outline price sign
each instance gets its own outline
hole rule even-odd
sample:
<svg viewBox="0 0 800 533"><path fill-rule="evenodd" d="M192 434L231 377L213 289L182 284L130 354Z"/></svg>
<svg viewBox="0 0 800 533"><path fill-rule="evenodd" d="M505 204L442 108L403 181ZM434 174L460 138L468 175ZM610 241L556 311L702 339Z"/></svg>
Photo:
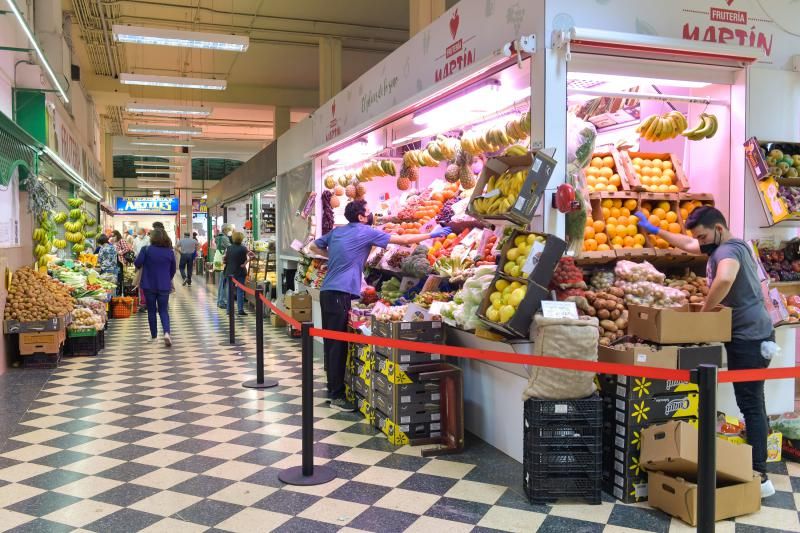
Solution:
<svg viewBox="0 0 800 533"><path fill-rule="evenodd" d="M543 317L550 318L560 318L579 319L578 312L575 302L541 301Z"/></svg>

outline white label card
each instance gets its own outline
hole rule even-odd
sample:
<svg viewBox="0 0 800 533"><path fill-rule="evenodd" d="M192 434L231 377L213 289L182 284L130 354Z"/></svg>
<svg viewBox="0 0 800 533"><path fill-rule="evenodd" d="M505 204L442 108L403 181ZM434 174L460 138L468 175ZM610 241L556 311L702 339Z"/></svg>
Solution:
<svg viewBox="0 0 800 533"><path fill-rule="evenodd" d="M528 277L533 271L538 263L541 256L545 248L545 244L535 240L527 257L525 262L522 267L522 272Z"/></svg>
<svg viewBox="0 0 800 533"><path fill-rule="evenodd" d="M573 302L566 302L548 301L546 300L541 302L543 316L547 318L562 318L577 319L579 318L576 304Z"/></svg>
<svg viewBox="0 0 800 533"><path fill-rule="evenodd" d="M501 194L501 193L500 189L492 189L492 190L482 195L483 198L492 198Z"/></svg>

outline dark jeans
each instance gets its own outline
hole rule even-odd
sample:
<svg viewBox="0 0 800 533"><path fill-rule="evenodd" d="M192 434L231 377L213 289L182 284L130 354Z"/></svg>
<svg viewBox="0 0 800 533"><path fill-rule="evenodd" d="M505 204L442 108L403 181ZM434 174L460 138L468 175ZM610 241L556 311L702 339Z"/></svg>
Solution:
<svg viewBox="0 0 800 533"><path fill-rule="evenodd" d="M239 287L235 286L236 289L235 294L238 312L241 313L244 311L245 294L243 290ZM241 275L233 275L234 279L241 284L244 285L245 283L246 273ZM233 302L229 302L229 305L233 305Z"/></svg>
<svg viewBox="0 0 800 533"><path fill-rule="evenodd" d="M219 276L219 280L217 301L217 305L221 307L227 308L228 302L228 276L221 272L220 272Z"/></svg>
<svg viewBox="0 0 800 533"><path fill-rule="evenodd" d="M745 419L747 442L752 446L753 470L762 473L766 473L767 448L767 439L769 428L764 396L764 381L752 381L733 384L737 404ZM728 370L760 369L767 368L771 361L761 356L761 346L762 342L774 340L774 333L770 338L762 340L741 340L735 339L725 345L728 359Z"/></svg>
<svg viewBox="0 0 800 533"><path fill-rule="evenodd" d="M157 337L157 313L160 318L163 330L165 334L170 333L170 320L168 312L168 306L170 291L158 291L145 289L146 302L148 313L148 321L152 339Z"/></svg>
<svg viewBox="0 0 800 533"><path fill-rule="evenodd" d="M180 257L179 268L181 276L183 280L188 280L188 283L191 284L192 277L193 263L193 259L194 255L189 253L182 253Z"/></svg>
<svg viewBox="0 0 800 533"><path fill-rule="evenodd" d="M348 342L335 340L325 338L324 343L324 354L327 367L327 387L329 395L332 399L343 398L345 394L344 380L347 356ZM322 328L334 331L347 332L348 317L353 296L349 293L338 291L321 291L320 296L320 301L322 316Z"/></svg>

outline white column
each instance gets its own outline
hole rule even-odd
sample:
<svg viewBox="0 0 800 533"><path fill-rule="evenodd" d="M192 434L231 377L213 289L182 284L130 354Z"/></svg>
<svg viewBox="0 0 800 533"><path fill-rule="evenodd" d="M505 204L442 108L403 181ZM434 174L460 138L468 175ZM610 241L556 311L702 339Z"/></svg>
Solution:
<svg viewBox="0 0 800 533"><path fill-rule="evenodd" d="M445 0L409 0L409 39L415 35L444 13L445 9Z"/></svg>
<svg viewBox="0 0 800 533"><path fill-rule="evenodd" d="M323 37L319 41L319 102L321 106L336 95L342 88L342 43L339 38Z"/></svg>
<svg viewBox="0 0 800 533"><path fill-rule="evenodd" d="M291 121L290 108L287 106L276 106L274 110L274 139L278 139L281 135L290 129L291 125Z"/></svg>
<svg viewBox="0 0 800 533"><path fill-rule="evenodd" d="M182 154L182 148L176 148L176 152L188 157L183 157L178 159L179 163L182 167L177 175L176 190L176 195L179 199L180 205L177 224L178 228L178 233L177 238L181 238L184 232L189 232L191 235L192 211L192 179L191 156L191 149L187 148L187 154Z"/></svg>

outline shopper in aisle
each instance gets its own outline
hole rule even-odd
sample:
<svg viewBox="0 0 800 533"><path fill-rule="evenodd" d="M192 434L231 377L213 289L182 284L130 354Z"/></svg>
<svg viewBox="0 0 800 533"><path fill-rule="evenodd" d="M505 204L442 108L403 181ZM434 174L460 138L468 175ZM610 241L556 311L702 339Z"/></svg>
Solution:
<svg viewBox="0 0 800 533"><path fill-rule="evenodd" d="M145 293L147 305L149 326L152 339L157 339L157 321L159 316L164 334L164 342L167 347L171 346L170 327L170 321L168 309L169 297L174 288L172 280L177 270L176 263L171 241L164 230L154 229L150 236L150 244L142 249L141 253L136 257L135 264L136 268L142 269L141 282L141 288Z"/></svg>
<svg viewBox="0 0 800 533"><path fill-rule="evenodd" d="M184 286L191 286L192 280L194 258L196 257L197 251L199 244L195 238L191 237L188 232L184 232L183 238L178 241L177 250L180 255L180 261L179 268L183 283Z"/></svg>
<svg viewBox="0 0 800 533"><path fill-rule="evenodd" d="M427 234L391 235L372 227L373 217L365 200L357 200L347 204L344 214L349 224L334 229L309 246L314 253L328 257L328 269L321 288L320 299L322 314L322 328L346 333L351 300L360 297L363 270L368 256L373 246L384 248L389 244L411 245L432 238L445 236L452 232L449 228L441 228ZM343 411L354 412L357 407L345 398L344 379L346 360L347 342L324 339L324 350L327 366L327 387L332 407Z"/></svg>
<svg viewBox="0 0 800 533"><path fill-rule="evenodd" d="M128 230L125 236L125 240L128 245L132 248L133 248L134 240L134 233L133 229L128 229Z"/></svg>
<svg viewBox="0 0 800 533"><path fill-rule="evenodd" d="M97 240L97 245L98 265L101 274L107 274L113 277L114 280L118 280L120 269L117 251L114 245L110 242L108 237L104 234L101 234Z"/></svg>
<svg viewBox="0 0 800 533"><path fill-rule="evenodd" d="M245 265L248 259L249 251L247 247L243 246L244 236L243 232L233 232L231 239L232 244L227 249L224 258L225 267L224 276L227 280L231 275L235 280L243 285L245 283L246 273ZM237 287L235 293L237 302L238 314L245 317L247 314L244 310L244 291ZM232 306L234 302L227 302Z"/></svg>
<svg viewBox="0 0 800 533"><path fill-rule="evenodd" d="M709 291L703 306L704 311L714 310L719 304L732 308L732 339L726 346L729 370L758 369L768 368L773 355L777 350L772 322L766 310L753 251L748 243L732 235L723 214L714 207L699 207L692 212L686 222L686 228L692 232L693 237L664 231L650 223L643 212L636 213L640 220L640 226L649 232L658 235L670 244L691 253L708 255L707 277L710 284ZM764 395L764 381L733 383L737 405L744 416L747 430L747 439L752 448L753 468L761 474L762 481L761 490L762 497L770 496L776 492L766 473L768 424Z"/></svg>
<svg viewBox="0 0 800 533"><path fill-rule="evenodd" d="M231 241L230 237L235 227L231 224L224 224L216 239L216 250L223 258L227 250L231 245ZM227 277L223 274L219 282L217 300L218 308L227 309L228 301ZM224 271L224 262L220 270L220 271Z"/></svg>
<svg viewBox="0 0 800 533"><path fill-rule="evenodd" d="M120 296L124 296L124 276L123 271L126 265L132 265L135 258L135 254L121 233L117 230L113 230L109 240L114 246L117 252L118 260L119 264L117 282L117 294Z"/></svg>
<svg viewBox="0 0 800 533"><path fill-rule="evenodd" d="M140 252L140 250L149 244L149 237L146 230L143 228L139 228L137 235L134 241L133 248L134 253L137 257Z"/></svg>

